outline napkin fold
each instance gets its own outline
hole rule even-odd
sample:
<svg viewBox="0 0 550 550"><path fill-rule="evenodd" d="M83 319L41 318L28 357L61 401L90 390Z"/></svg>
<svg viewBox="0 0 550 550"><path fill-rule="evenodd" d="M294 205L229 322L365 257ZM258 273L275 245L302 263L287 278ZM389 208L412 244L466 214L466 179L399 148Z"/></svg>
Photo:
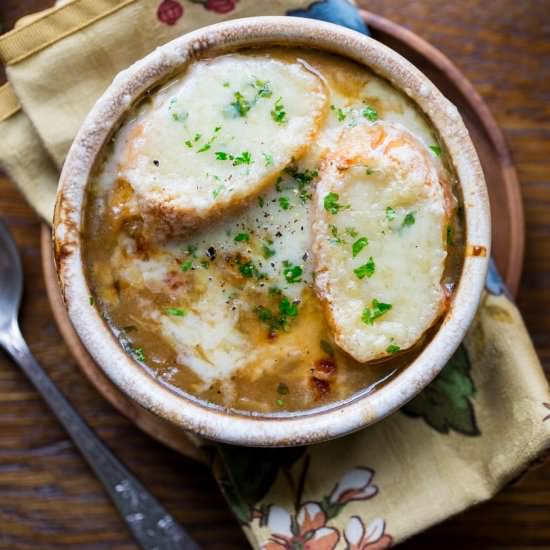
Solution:
<svg viewBox="0 0 550 550"><path fill-rule="evenodd" d="M550 390L518 310L510 300L493 265L476 319L462 345L432 384L398 412L378 424L344 438L306 448L258 449L214 444L212 469L228 502L245 531L252 546L266 550L294 549L323 550L372 550L386 548L490 496L529 467L550 444ZM59 170L72 140L89 109L117 73L158 46L192 29L225 19L258 15L294 15L328 20L368 33L356 7L345 0L274 0L263 2L252 0L73 0L41 13L0 38L0 59L6 66L9 83L0 88L0 163L35 209L50 224Z"/></svg>

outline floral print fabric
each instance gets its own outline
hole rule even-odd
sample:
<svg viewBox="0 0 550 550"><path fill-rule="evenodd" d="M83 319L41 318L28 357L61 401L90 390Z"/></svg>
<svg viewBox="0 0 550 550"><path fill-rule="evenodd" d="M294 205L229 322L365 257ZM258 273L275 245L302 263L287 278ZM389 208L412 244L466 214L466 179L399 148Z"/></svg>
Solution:
<svg viewBox="0 0 550 550"><path fill-rule="evenodd" d="M374 473L370 468L360 467L349 471L341 478L329 495L325 496L319 501L310 501L302 504L294 515L286 509L277 505L268 506L265 520L268 540L261 545L262 550L334 550L340 541L344 542L349 550L379 549L388 548L392 542L392 537L385 533L385 521L381 518L373 518L366 528L362 518L356 515L349 517L344 529L340 528L341 522L335 523L333 519L343 514L347 504L354 501L365 501L377 496L378 488L372 484Z"/></svg>
<svg viewBox="0 0 550 550"><path fill-rule="evenodd" d="M341 439L303 449L252 449L216 446L214 472L229 503L256 549L384 549L470 506L488 498L521 472L550 446L550 391L520 315L492 271L486 294L462 348L432 385L402 410L374 426ZM73 34L50 44L38 54L12 66L9 75L24 111L3 123L4 146L1 159L32 204L40 211L51 211L58 170L73 139L89 109L119 71L163 43L198 27L235 17L282 14L327 18L327 6L339 5L349 10L351 4L345 0L278 0L272 3L253 0L140 0L129 4ZM339 22L350 21L342 10ZM361 19L354 9L353 25ZM21 156L21 144L26 144L25 154ZM93 30L95 40L87 39ZM83 83L88 93L81 94Z"/></svg>

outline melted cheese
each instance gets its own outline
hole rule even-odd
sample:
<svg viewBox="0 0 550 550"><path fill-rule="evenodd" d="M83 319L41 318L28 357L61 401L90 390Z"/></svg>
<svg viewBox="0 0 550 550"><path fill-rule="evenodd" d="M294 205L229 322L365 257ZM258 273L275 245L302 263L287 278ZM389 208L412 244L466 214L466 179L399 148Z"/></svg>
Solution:
<svg viewBox="0 0 550 550"><path fill-rule="evenodd" d="M247 338L238 329L239 312L227 307L227 299L217 281L209 286L209 290L189 308L186 308L186 315L182 317L173 316L165 313L162 315L159 328L161 333L177 352L177 362L192 369L207 385L218 379L229 378L234 370L241 368L252 359L253 351Z"/></svg>
<svg viewBox="0 0 550 550"><path fill-rule="evenodd" d="M313 220L313 246L317 264L316 286L333 328L336 342L358 361L364 362L380 358L413 346L438 317L444 305L444 294L441 284L446 256L445 235L447 220L445 198L434 160L430 158L430 151L401 125L379 122L373 125L363 124L343 130L338 142L326 160L315 193L315 210Z"/></svg>
<svg viewBox="0 0 550 550"><path fill-rule="evenodd" d="M216 379L229 377L232 372L251 362L253 357L249 341L239 325L240 314L256 318L255 308L261 301L257 297L270 293L287 297L289 301L299 306L305 287L312 284L312 269L310 257L309 198L315 178L314 173L285 174L271 191L262 196L257 203L237 217L219 222L192 239L171 241L160 246L145 259L135 258L136 244L132 239L123 236L111 261L112 271L118 274L123 285L146 289L151 293L170 295L173 305L182 308L187 314L181 317L166 315L166 308L158 308L151 302L145 310L156 312L148 317L153 329L161 333L177 352L178 362L190 368L208 384ZM243 276L239 268L246 264L253 266L250 277ZM288 266L299 268L300 276L288 276ZM225 259L231 259L229 267Z"/></svg>
<svg viewBox="0 0 550 550"><path fill-rule="evenodd" d="M149 223L161 227L162 233L179 234L229 209L234 208L258 194L292 161L300 157L316 133L327 109L327 95L324 82L301 63L288 63L260 56L255 57L233 54L194 63L183 77L163 89L133 122L119 170L119 177L128 180L136 192L143 212L149 215Z"/></svg>

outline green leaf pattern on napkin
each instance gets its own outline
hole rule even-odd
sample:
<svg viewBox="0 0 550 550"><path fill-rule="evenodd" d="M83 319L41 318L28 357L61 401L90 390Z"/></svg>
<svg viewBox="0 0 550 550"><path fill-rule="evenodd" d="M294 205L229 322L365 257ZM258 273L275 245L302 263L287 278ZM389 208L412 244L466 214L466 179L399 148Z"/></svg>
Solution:
<svg viewBox="0 0 550 550"><path fill-rule="evenodd" d="M482 435L477 425L474 408L471 399L475 393L475 388L470 374L471 366L465 346L461 345L441 372L427 388L400 410L409 417L423 418L428 425L438 432L446 434L453 430L465 435L474 436Z"/></svg>
<svg viewBox="0 0 550 550"><path fill-rule="evenodd" d="M255 508L257 503L265 496L273 484L280 470L287 470L303 455L306 449L305 447L294 447L274 449L269 449L246 447L238 447L230 445L218 444L217 449L224 466L222 475L216 476L224 495L241 524L248 524L256 517L263 516L262 511Z"/></svg>

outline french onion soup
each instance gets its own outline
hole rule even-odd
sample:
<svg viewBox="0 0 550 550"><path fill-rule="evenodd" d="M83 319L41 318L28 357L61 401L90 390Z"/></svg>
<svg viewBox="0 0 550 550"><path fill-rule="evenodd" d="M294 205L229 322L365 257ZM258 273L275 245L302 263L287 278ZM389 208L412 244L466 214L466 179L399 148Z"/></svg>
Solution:
<svg viewBox="0 0 550 550"><path fill-rule="evenodd" d="M410 364L433 334L450 303L463 261L464 234L457 180L445 150L424 114L402 93L364 67L329 53L280 47L250 50L193 61L183 73L146 94L131 110L106 147L87 189L84 261L92 294L90 305L99 309L123 347L162 383L213 405L261 413L305 410L348 398L361 391L372 391Z"/></svg>

